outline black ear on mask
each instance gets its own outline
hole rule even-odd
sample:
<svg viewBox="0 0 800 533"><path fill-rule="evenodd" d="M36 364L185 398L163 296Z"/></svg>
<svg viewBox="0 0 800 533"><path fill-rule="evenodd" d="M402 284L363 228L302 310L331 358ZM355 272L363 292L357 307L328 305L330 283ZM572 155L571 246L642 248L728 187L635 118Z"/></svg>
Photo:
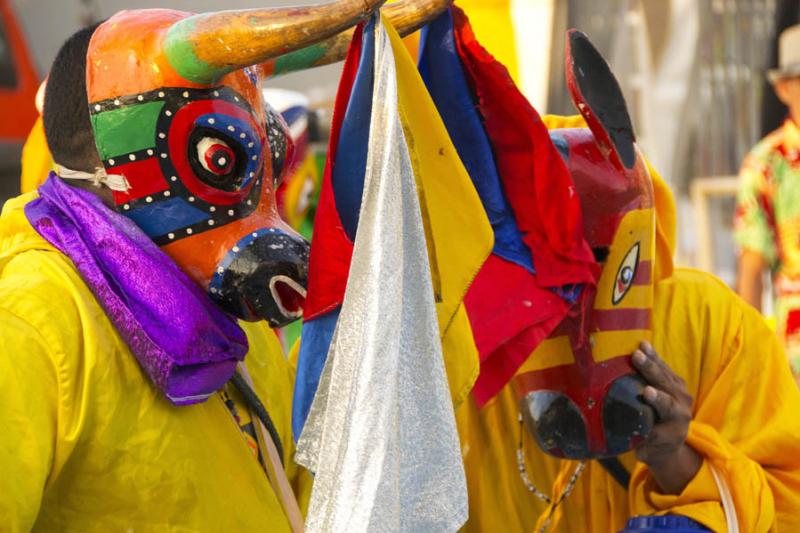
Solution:
<svg viewBox="0 0 800 533"><path fill-rule="evenodd" d="M574 104L585 119L595 138L604 156L610 160L620 171L624 167L630 169L635 165L637 157L635 145L635 135L627 106L618 82L606 61L584 33L571 28L567 33L565 48L565 71L569 90Z"/></svg>

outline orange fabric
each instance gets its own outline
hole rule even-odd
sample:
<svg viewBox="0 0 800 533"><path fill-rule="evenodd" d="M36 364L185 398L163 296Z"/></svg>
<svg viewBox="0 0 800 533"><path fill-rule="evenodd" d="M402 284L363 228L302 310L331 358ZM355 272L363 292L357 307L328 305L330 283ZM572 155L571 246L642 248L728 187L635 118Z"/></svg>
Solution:
<svg viewBox="0 0 800 533"><path fill-rule="evenodd" d="M21 31L10 2L5 0L0 0L0 18L4 31L4 36L7 41L4 52L12 56L9 61L12 66L16 80L16 85L12 88L5 87L0 92L0 106L3 110L3 118L0 122L0 141L16 143L22 143L36 119L37 113L34 102L39 83L37 74L32 60L30 56L24 35Z"/></svg>

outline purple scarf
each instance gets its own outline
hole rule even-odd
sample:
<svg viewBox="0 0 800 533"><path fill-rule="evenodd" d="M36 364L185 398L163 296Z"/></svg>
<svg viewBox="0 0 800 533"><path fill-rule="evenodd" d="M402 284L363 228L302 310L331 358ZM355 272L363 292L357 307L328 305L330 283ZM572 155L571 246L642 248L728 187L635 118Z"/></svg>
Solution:
<svg viewBox="0 0 800 533"><path fill-rule="evenodd" d="M71 259L119 333L155 385L177 406L202 402L225 383L234 373L237 362L243 360L248 348L246 336L232 317L220 310L198 286L129 219L109 209L93 193L70 187L53 173L39 189L40 197L26 205L25 214L35 230L48 242Z"/></svg>

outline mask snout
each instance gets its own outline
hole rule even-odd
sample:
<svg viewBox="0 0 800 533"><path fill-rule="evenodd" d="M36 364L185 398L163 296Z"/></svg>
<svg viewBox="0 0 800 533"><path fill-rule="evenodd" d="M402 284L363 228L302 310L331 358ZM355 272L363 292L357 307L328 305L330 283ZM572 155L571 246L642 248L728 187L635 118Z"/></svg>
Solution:
<svg viewBox="0 0 800 533"><path fill-rule="evenodd" d="M589 452L585 420L577 406L568 396L560 392L545 390L540 390L527 393L520 401L520 410L525 424L530 434L534 436L542 450L554 456L568 458L584 458L588 456Z"/></svg>
<svg viewBox="0 0 800 533"><path fill-rule="evenodd" d="M210 295L227 311L242 319L250 321L265 320L273 327L282 327L302 317L307 285L309 243L299 236L276 228L264 228L251 233L239 240L217 267L209 288Z"/></svg>
<svg viewBox="0 0 800 533"><path fill-rule="evenodd" d="M655 422L655 414L653 409L642 401L643 390L646 385L642 378L633 374L623 376L615 380L610 386L603 402L603 424L607 446L606 455L612 456L627 452L642 442L652 429Z"/></svg>

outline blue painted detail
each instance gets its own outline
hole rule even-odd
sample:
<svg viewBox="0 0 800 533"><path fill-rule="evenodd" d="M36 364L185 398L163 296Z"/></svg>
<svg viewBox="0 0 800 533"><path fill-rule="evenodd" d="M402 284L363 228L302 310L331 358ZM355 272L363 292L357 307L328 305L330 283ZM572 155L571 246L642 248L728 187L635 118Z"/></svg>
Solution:
<svg viewBox="0 0 800 533"><path fill-rule="evenodd" d="M551 140L557 149L565 163L569 160L569 147L567 142L561 134L556 130L552 130L549 132Z"/></svg>
<svg viewBox="0 0 800 533"><path fill-rule="evenodd" d="M369 19L364 28L361 55L348 106L343 118L331 178L336 208L346 234L350 240L354 241L358 222L363 191L371 117L374 74L374 33L375 20L374 16Z"/></svg>
<svg viewBox="0 0 800 533"><path fill-rule="evenodd" d="M259 79L258 70L256 66L245 67L244 71L249 80L254 86L258 88L259 84Z"/></svg>
<svg viewBox="0 0 800 533"><path fill-rule="evenodd" d="M123 214L134 222L151 238L157 238L209 219L210 215L192 206L181 198L176 197L166 200L155 201L150 204L144 204L128 211L122 211Z"/></svg>
<svg viewBox="0 0 800 533"><path fill-rule="evenodd" d="M299 438L311 407L332 340L335 327L341 310L341 305L333 310L312 320L304 322L302 330L292 406L292 428L295 441Z"/></svg>
<svg viewBox="0 0 800 533"><path fill-rule="evenodd" d="M447 10L421 30L419 71L443 120L458 153L475 186L494 232L495 242L493 252L500 257L525 268L535 274L530 249L525 245L502 187L490 143L456 50L451 12Z"/></svg>
<svg viewBox="0 0 800 533"><path fill-rule="evenodd" d="M298 105L299 106L293 106L281 112L281 115L288 125L290 126L298 120L303 117L307 115L308 111L306 107Z"/></svg>
<svg viewBox="0 0 800 533"><path fill-rule="evenodd" d="M213 294L218 293L221 288L222 280L226 271L242 250L244 250L247 246L260 237L267 234L278 233L285 233L280 230L273 228L261 228L246 235L233 246L240 251L230 250L217 265L214 273L209 284L209 291Z"/></svg>
<svg viewBox="0 0 800 533"><path fill-rule="evenodd" d="M261 164L260 158L262 149L260 137L251 127L248 122L228 115L212 113L199 116L195 122L196 126L201 126L218 131L226 137L234 139L239 145L246 155L247 159L241 188L246 187L254 178L259 176ZM244 139L239 135L245 134ZM252 142L252 147L247 146ZM233 128L232 132L229 127ZM256 159L252 160L255 155Z"/></svg>

